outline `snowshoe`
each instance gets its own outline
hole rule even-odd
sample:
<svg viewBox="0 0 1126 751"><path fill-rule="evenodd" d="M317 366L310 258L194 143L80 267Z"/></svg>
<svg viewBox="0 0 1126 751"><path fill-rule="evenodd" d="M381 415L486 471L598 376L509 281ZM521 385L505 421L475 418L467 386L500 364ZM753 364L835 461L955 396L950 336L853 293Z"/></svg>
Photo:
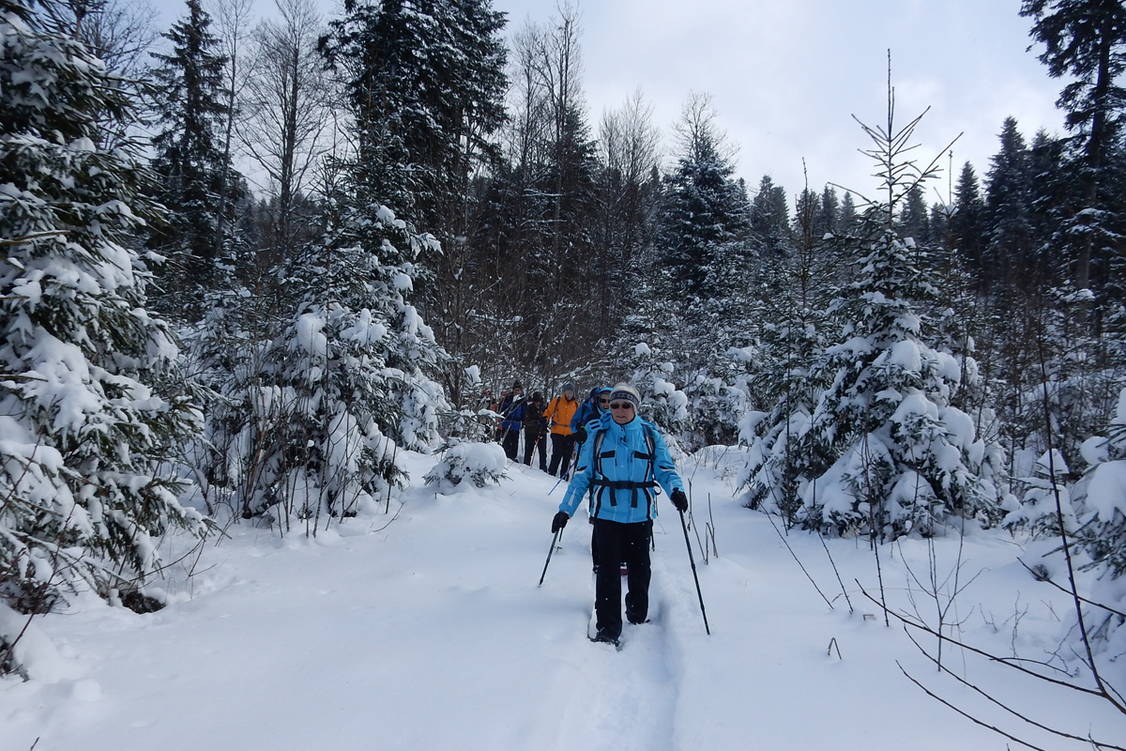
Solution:
<svg viewBox="0 0 1126 751"><path fill-rule="evenodd" d="M605 630L598 630L596 624L596 613L592 610L587 630L587 637L591 642L612 644L617 650L621 651L621 641L620 636L613 636Z"/></svg>
<svg viewBox="0 0 1126 751"><path fill-rule="evenodd" d="M625 615L628 623L636 625L649 622L648 614L649 608L638 608L628 592L625 599Z"/></svg>
<svg viewBox="0 0 1126 751"><path fill-rule="evenodd" d="M594 636L587 637L593 642L598 643L606 643L614 646L616 650L620 651L622 647L620 637L615 637L604 631L597 631Z"/></svg>
<svg viewBox="0 0 1126 751"><path fill-rule="evenodd" d="M632 612L627 605L625 616L628 623L636 625L641 624L648 623L649 619L646 614L644 614L637 612Z"/></svg>

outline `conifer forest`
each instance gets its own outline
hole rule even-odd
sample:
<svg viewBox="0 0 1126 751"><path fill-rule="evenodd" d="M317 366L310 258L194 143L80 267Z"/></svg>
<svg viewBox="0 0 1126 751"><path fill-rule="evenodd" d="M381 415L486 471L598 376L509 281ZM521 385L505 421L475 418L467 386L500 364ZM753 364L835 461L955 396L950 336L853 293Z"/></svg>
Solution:
<svg viewBox="0 0 1126 751"><path fill-rule="evenodd" d="M1013 116L995 124L995 152L986 163L953 162L949 144L920 144L916 129L930 114L896 107L896 48L872 80L887 90L887 110L828 125L850 133L870 161L878 190L739 178L738 153L709 94L686 91L677 123L658 123L642 89L597 119L585 102L580 9L564 2L544 19L510 19L488 0L345 0L330 14L315 0L220 0L177 0L175 20L162 29L143 0L0 0L0 668L1 681L36 680L19 647L30 625L89 597L143 614L162 610L164 570L243 525L299 536L391 509L413 481L402 456L447 457L424 482L496 482L505 469L476 466L467 445L496 444L499 403L516 381L550 399L572 383L580 401L595 387L631 382L678 463L716 445L738 452L736 506L769 516L784 538L847 539L880 552L898 541L989 534L1067 562L1054 579L1075 594L1074 662L1093 677L1093 697L1123 713L1126 585L1126 8L1120 0L1022 0L1014 5L1045 79L1057 80L1062 130L1031 132Z"/></svg>

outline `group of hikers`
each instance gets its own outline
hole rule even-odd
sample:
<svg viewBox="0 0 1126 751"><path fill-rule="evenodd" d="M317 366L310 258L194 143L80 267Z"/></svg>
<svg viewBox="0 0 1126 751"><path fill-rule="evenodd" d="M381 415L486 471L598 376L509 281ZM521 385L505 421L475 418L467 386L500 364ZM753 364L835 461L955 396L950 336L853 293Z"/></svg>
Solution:
<svg viewBox="0 0 1126 751"><path fill-rule="evenodd" d="M525 400L522 384L518 380L496 410L503 417L496 435L510 460L515 461L521 430L525 433L524 463L529 465L533 451L539 450L540 469L571 481L551 523L551 532L558 537L583 500L588 499L588 515L592 528L591 549L595 574L595 630L592 640L617 644L623 628L621 582L623 571L626 579L625 617L632 624L648 622L648 592L651 576L650 543L659 487L664 489L675 509L682 514L689 508L684 483L677 471L664 438L654 424L640 417L641 399L635 387L623 382L611 388L595 387L581 404L576 400L574 383L563 383L562 393L545 405L540 391ZM550 430L552 444L550 465L545 467L546 436ZM571 456L577 445L578 454L571 472Z"/></svg>
<svg viewBox="0 0 1126 751"><path fill-rule="evenodd" d="M517 461L520 435L524 436L523 462L530 466L533 455L538 452L539 469L565 479L569 474L574 447L583 425L596 418L605 411L610 388L593 388L587 399L580 403L577 398L574 383L563 383L562 393L545 404L543 394L537 390L527 399L520 381L515 381L494 410L502 416L496 431L496 437L510 460ZM547 438L550 434L551 441L550 463L548 459Z"/></svg>

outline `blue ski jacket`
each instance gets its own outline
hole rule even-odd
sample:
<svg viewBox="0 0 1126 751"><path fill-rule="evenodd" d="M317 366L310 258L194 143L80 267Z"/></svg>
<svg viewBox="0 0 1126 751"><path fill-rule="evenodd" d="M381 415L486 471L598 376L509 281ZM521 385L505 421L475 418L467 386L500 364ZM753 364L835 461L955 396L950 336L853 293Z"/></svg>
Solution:
<svg viewBox="0 0 1126 751"><path fill-rule="evenodd" d="M510 397L506 398L499 410L503 417L500 426L502 430L506 431L521 432L523 421L525 416L526 404L522 395L517 398Z"/></svg>
<svg viewBox="0 0 1126 751"><path fill-rule="evenodd" d="M579 427L584 427L589 421L598 419L605 411L599 406L599 397L603 392L609 393L613 390L603 387L592 389L587 399L582 402L571 421L570 427L573 432L577 431Z"/></svg>
<svg viewBox="0 0 1126 751"><path fill-rule="evenodd" d="M575 470L559 509L572 516L588 490L592 491L592 517L622 523L639 523L657 517L656 499L658 483L669 494L678 489L683 491L684 485L669 454L665 440L653 424L639 417L623 425L616 424L607 413L587 424L588 438L582 445Z"/></svg>

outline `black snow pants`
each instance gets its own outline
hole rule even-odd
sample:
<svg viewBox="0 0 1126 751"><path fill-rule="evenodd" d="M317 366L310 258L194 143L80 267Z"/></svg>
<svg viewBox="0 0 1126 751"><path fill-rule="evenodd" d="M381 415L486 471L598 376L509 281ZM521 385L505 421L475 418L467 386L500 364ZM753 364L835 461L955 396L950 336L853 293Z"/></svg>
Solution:
<svg viewBox="0 0 1126 751"><path fill-rule="evenodd" d="M547 463L546 452L547 454L547 443L545 435L542 433L536 434L526 431L524 436L525 440L524 447L524 463L530 466L532 455L538 449L539 467L541 471L546 471Z"/></svg>
<svg viewBox="0 0 1126 751"><path fill-rule="evenodd" d="M518 428L514 429L507 429L504 434L502 440L502 445L507 458L513 461L517 461L517 457L519 438L522 431Z"/></svg>
<svg viewBox="0 0 1126 751"><path fill-rule="evenodd" d="M553 432L551 436L552 444L552 453L548 473L552 475L563 477L567 474L570 467L572 451L575 440L574 435L562 435Z"/></svg>
<svg viewBox="0 0 1126 751"><path fill-rule="evenodd" d="M625 524L595 518L593 527L592 546L596 556L596 627L616 639L622 631L622 612L620 563L628 563L628 592L625 599L626 618L633 623L645 622L648 614L648 592L651 576L650 551L650 537L652 533L652 521Z"/></svg>

